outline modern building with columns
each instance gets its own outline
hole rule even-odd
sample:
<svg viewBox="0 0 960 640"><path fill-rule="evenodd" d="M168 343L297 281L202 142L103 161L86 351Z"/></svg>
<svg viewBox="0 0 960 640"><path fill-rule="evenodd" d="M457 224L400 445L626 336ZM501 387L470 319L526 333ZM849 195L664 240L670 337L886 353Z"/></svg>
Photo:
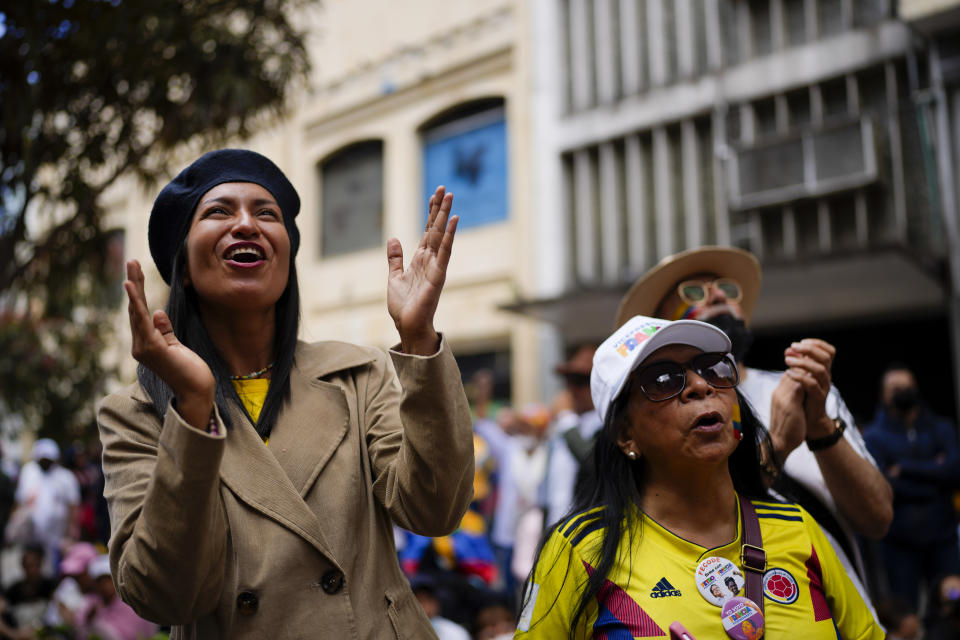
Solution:
<svg viewBox="0 0 960 640"><path fill-rule="evenodd" d="M959 393L956 293L958 151L956 89L957 31L926 35L918 26L946 24L959 3L871 0L535 0L532 19L536 89L532 122L539 228L550 230L549 249L538 253L538 298L519 300L511 307L551 322L567 342L605 334L624 288L664 256L704 244L736 245L753 251L763 263L764 283L752 326L759 336L751 355L756 365L783 368L782 352L792 339L816 335L836 342L835 379L860 419L872 415L881 367L896 359L918 368L922 393L939 411L953 414Z"/></svg>

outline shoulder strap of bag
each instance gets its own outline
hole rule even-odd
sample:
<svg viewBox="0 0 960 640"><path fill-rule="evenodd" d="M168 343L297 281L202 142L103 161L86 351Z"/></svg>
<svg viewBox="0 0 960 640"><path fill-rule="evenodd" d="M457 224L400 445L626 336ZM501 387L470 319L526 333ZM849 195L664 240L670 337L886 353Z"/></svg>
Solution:
<svg viewBox="0 0 960 640"><path fill-rule="evenodd" d="M741 563L745 572L746 594L749 599L756 603L762 614L764 607L762 585L762 577L766 569L766 555L763 545L759 521L754 507L749 499L739 495L742 529Z"/></svg>

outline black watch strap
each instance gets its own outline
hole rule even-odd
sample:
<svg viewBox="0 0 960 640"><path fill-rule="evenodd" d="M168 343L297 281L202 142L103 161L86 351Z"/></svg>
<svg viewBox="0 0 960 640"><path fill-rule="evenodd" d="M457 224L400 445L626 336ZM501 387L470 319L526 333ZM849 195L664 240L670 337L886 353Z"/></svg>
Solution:
<svg viewBox="0 0 960 640"><path fill-rule="evenodd" d="M836 444L842 437L847 426L845 422L842 418L838 417L833 419L835 427L835 431L829 435L821 438L807 440L807 446L812 451L819 451L830 447Z"/></svg>

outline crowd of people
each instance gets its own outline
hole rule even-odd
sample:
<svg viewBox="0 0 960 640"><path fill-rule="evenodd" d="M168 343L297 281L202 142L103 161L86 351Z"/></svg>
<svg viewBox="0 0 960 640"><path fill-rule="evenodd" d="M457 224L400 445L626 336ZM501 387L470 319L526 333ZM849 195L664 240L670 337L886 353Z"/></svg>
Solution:
<svg viewBox="0 0 960 640"><path fill-rule="evenodd" d="M136 640L153 637L160 629L158 625L142 618L117 596L106 552L109 535L109 522L103 492L104 486L99 442L76 442L65 448L62 457L59 445L51 439L42 438L33 443L30 459L22 465L13 464L0 474L0 518L5 537L3 572L0 576L0 638L5 640L62 639Z"/></svg>
<svg viewBox="0 0 960 640"><path fill-rule="evenodd" d="M447 339L433 325L458 222L443 186L431 196L421 243L407 257L396 238L387 242L387 308L400 342L387 351L339 342L299 343L298 194L274 162L250 150L224 149L207 153L178 174L157 196L147 224L151 256L171 291L165 310L150 312L140 262L128 262L126 289L137 381L104 399L97 414L103 454L76 449L62 463L56 443L42 438L10 484L6 539L20 554L23 575L5 591L1 636L132 639L168 631L176 638L324 637L349 631L361 638L433 637L445 640L578 637L717 637L721 627L734 638L783 637L950 638L960 629L960 574L954 494L960 485L955 427L927 411L910 368L895 364L884 374L877 420L862 434L830 376L836 348L823 340L801 335L784 350L781 371L750 368L751 320L763 277L756 257L740 249L706 246L669 256L637 280L596 344L579 345L556 369L564 390L546 404L511 408L494 398L492 373L481 370L464 383Z"/></svg>

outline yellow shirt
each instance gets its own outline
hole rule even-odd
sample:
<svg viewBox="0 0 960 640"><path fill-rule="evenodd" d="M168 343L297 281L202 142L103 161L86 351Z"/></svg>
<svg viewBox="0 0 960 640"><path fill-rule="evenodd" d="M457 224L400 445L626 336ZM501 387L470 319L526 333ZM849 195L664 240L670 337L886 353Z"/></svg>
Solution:
<svg viewBox="0 0 960 640"><path fill-rule="evenodd" d="M245 408L256 423L259 419L260 413L263 407L269 387L269 378L253 378L244 380L232 380L233 384ZM268 443L268 438L264 443Z"/></svg>
<svg viewBox="0 0 960 640"><path fill-rule="evenodd" d="M735 539L726 545L710 550L678 537L642 513L631 531L625 532L620 543L619 558L600 593L603 603L591 602L579 623L575 638L643 638L668 636L670 623L679 620L696 639L727 638L722 626L720 608L708 602L698 591L694 574L700 562L711 556L724 557L740 567L740 525ZM754 500L769 568L763 577L766 628L765 639L793 638L861 640L882 640L884 633L861 598L816 522L800 506ZM540 555L515 638L530 639L566 638L588 574L596 566L603 533L595 509L570 518L554 531Z"/></svg>

